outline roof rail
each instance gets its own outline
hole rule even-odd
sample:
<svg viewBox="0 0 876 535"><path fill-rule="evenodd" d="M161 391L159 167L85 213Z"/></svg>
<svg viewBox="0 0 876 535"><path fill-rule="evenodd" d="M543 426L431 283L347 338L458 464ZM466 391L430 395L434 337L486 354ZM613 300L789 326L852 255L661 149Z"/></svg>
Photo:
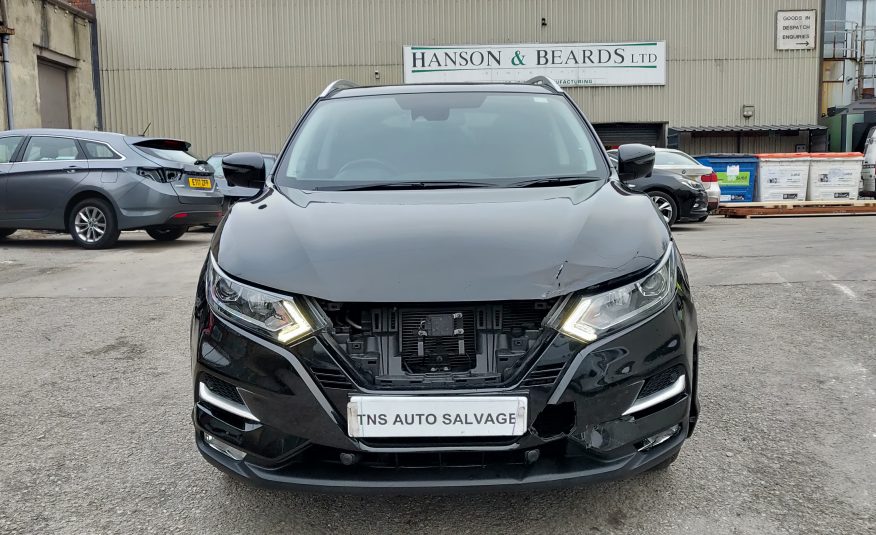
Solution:
<svg viewBox="0 0 876 535"><path fill-rule="evenodd" d="M333 92L344 89L349 89L359 87L359 84L348 80L336 80L329 84L322 92L319 96L322 98L329 96Z"/></svg>
<svg viewBox="0 0 876 535"><path fill-rule="evenodd" d="M525 81L524 84L535 85L542 85L546 87L551 91L559 94L564 93L564 90L552 79L546 76L536 76Z"/></svg>

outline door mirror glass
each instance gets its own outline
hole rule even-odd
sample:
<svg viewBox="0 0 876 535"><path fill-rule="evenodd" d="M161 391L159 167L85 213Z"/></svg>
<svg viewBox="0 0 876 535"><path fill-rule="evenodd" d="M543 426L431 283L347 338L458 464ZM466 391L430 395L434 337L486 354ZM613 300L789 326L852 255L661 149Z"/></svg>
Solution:
<svg viewBox="0 0 876 535"><path fill-rule="evenodd" d="M646 177L651 175L654 166L655 156L655 152L653 148L642 144L626 144L619 147L617 153L618 159L617 168L619 176L621 180L633 180Z"/></svg>
<svg viewBox="0 0 876 535"><path fill-rule="evenodd" d="M230 185L247 188L255 188L260 189L264 187L265 179L265 164L263 156L259 153L247 152L230 154L222 159L222 171L226 179Z"/></svg>

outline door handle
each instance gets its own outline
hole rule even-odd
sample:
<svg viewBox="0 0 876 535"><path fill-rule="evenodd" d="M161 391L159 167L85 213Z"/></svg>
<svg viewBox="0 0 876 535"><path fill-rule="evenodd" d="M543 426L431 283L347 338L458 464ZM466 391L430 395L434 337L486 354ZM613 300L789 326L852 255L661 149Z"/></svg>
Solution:
<svg viewBox="0 0 876 535"><path fill-rule="evenodd" d="M77 166L69 166L64 169L65 172L69 173L73 173L80 170L84 169L83 167Z"/></svg>

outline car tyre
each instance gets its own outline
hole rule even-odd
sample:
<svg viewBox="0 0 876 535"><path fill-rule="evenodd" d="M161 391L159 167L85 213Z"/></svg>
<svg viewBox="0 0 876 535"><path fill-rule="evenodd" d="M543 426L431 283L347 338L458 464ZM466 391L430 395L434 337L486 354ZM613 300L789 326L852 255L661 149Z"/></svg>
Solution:
<svg viewBox="0 0 876 535"><path fill-rule="evenodd" d="M6 228L8 229L0 229L0 239L6 238L7 237L11 235L17 231L17 229L10 229Z"/></svg>
<svg viewBox="0 0 876 535"><path fill-rule="evenodd" d="M663 217L669 227L671 227L676 223L678 216L678 209L677 204L670 194L668 194L661 191L652 191L647 193Z"/></svg>
<svg viewBox="0 0 876 535"><path fill-rule="evenodd" d="M649 469L649 471L656 472L660 472L665 471L676 461L678 457L680 452L678 451L671 456L660 463Z"/></svg>
<svg viewBox="0 0 876 535"><path fill-rule="evenodd" d="M107 201L99 198L88 198L77 203L70 211L67 223L69 232L76 243L81 247L87 249L103 249L112 248L116 243L120 234L114 209Z"/></svg>
<svg viewBox="0 0 876 535"><path fill-rule="evenodd" d="M147 234L155 240L158 241L173 241L184 235L189 228L185 226L156 226L154 227L150 227L146 229Z"/></svg>

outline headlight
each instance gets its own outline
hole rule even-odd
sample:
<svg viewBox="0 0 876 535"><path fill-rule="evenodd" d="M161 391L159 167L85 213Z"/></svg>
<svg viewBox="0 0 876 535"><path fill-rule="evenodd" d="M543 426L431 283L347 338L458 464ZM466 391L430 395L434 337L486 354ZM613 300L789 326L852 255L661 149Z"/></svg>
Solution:
<svg viewBox="0 0 876 535"><path fill-rule="evenodd" d="M615 331L646 317L659 309L670 301L675 293L676 275L674 257L674 246L670 246L669 250L656 268L640 280L600 294L579 297L571 313L562 321L560 332L585 342L591 342L611 331Z"/></svg>
<svg viewBox="0 0 876 535"><path fill-rule="evenodd" d="M297 307L293 298L274 294L245 285L231 279L219 270L211 255L207 271L206 284L207 299L214 310L230 320L255 329L284 344L300 338L312 332L313 328Z"/></svg>
<svg viewBox="0 0 876 535"><path fill-rule="evenodd" d="M684 185L690 188L695 190L699 189L703 189L703 187L698 181L685 178L681 177L676 178Z"/></svg>

